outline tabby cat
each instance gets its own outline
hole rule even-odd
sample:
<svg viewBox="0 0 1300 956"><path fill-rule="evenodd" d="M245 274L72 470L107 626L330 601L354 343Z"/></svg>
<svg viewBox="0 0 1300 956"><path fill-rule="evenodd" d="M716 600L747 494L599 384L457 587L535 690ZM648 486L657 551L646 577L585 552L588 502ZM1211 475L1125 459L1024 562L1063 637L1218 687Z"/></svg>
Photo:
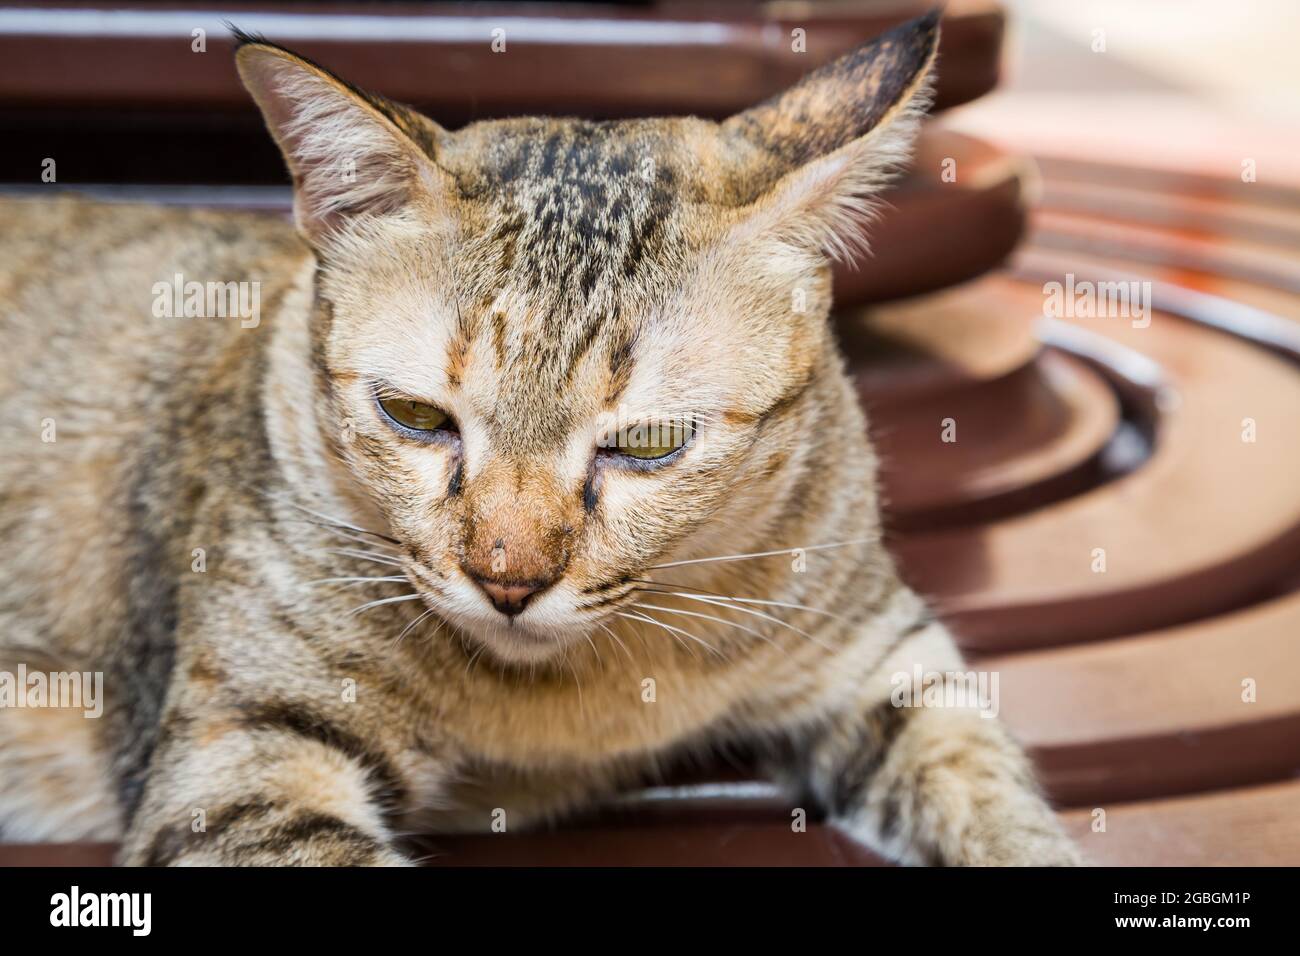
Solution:
<svg viewBox="0 0 1300 956"><path fill-rule="evenodd" d="M536 118L478 122L453 133L261 38L241 36L236 65L293 172L296 227L264 215L53 200L4 203L0 284L0 529L0 670L103 672L103 718L69 707L0 709L0 827L8 840L121 839L126 864L403 864L402 834L520 829L586 808L677 760L744 745L838 827L896 861L943 864L1066 864L1077 860L1016 745L975 707L893 706L892 674L963 669L951 637L899 578L881 543L874 456L829 326L829 259L854 247L873 195L906 156L926 103L939 26L933 15L892 30L766 103L719 123L689 117L606 122ZM192 283L250 283L259 314L199 317L173 308Z"/></svg>

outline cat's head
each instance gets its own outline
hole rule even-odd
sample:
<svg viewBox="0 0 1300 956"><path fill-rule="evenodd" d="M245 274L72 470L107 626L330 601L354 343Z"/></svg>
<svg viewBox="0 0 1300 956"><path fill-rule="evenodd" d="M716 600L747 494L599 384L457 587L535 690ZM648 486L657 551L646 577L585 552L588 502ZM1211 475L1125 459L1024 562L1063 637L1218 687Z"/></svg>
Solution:
<svg viewBox="0 0 1300 956"><path fill-rule="evenodd" d="M754 543L780 515L806 461L808 393L819 375L838 375L828 342L829 256L844 255L858 243L870 199L906 155L927 95L939 24L935 14L906 24L811 75L788 92L721 123L692 118L605 122L536 118L479 122L452 133L414 112L358 90L289 51L245 37L237 64L294 174L296 223L319 257L314 359L326 394L324 429L379 508L406 553L407 572L431 607L507 661L547 659L613 614L630 612L628 591L668 557Z"/></svg>

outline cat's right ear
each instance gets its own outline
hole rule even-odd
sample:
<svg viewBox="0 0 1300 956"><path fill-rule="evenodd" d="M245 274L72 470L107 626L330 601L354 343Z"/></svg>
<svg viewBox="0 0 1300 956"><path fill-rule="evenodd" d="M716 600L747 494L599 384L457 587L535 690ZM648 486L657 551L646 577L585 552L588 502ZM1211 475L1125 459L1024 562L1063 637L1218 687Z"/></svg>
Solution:
<svg viewBox="0 0 1300 956"><path fill-rule="evenodd" d="M863 228L873 215L875 196L903 166L931 98L932 71L939 40L941 11L937 9L892 29L871 42L813 72L788 91L724 121L719 128L735 159L732 174L745 193L759 195L747 208L741 230L781 235L793 243L851 261L864 247Z"/></svg>
<svg viewBox="0 0 1300 956"><path fill-rule="evenodd" d="M295 219L300 232L315 246L359 216L392 213L414 203L437 202L446 185L445 176L432 159L443 131L430 120L378 97L361 92L305 58L257 38L237 33L236 63L243 82L261 110L269 130L282 151L293 178Z"/></svg>

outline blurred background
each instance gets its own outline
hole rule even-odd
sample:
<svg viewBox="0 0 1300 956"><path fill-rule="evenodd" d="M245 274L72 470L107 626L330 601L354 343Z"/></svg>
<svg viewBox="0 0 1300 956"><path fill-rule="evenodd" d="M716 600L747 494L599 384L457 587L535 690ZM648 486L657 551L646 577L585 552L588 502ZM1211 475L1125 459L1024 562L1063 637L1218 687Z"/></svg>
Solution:
<svg viewBox="0 0 1300 956"><path fill-rule="evenodd" d="M1048 791L1088 857L1099 864L1300 864L1300 190L1300 5L1279 0L1238 3L1203 0L951 0L946 7L935 112L872 237L874 256L836 272L837 328L882 456L890 543L908 578L952 625L974 666L1000 675L1000 715L1030 748ZM22 194L69 188L110 200L220 205L285 216L290 199L282 163L234 73L224 19L309 55L357 84L417 106L445 125L532 111L610 118L682 111L723 118L929 6L909 0L615 3L69 3L0 3L0 190ZM675 769L591 818L550 834L436 840L436 863L877 863L818 824L792 833L789 800L754 778L744 753ZM106 861L112 848L0 849L3 860ZM1101 282L1115 291L1109 300L1085 294ZM1054 298L1053 283L1078 293Z"/></svg>

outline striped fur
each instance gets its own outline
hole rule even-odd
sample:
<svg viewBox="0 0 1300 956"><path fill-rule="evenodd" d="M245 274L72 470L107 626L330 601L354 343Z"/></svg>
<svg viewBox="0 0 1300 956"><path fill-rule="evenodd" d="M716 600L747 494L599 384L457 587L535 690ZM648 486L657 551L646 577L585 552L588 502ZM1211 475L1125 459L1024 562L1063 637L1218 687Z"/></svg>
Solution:
<svg viewBox="0 0 1300 956"><path fill-rule="evenodd" d="M7 838L123 838L125 862L145 864L402 864L401 834L511 829L565 815L680 758L743 742L756 748L854 835L909 863L1059 863L1073 860L1019 752L994 723L967 712L887 709L891 671L959 665L951 640L901 582L880 542L874 455L827 323L830 255L851 245L874 192L903 155L925 98L938 25L928 17L819 72L795 91L724 124L682 118L602 123L547 118L485 122L451 133L266 42L245 37L238 64L295 176L298 232L267 217L56 201L4 203L0 224L0 437L8 453L0 462L0 664L44 659L106 674L107 712L96 722L57 711L0 711L0 828ZM261 322L151 317L152 282L186 279L260 282ZM692 441L664 468L595 454L599 434L645 419L692 423ZM453 415L459 433L415 439L392 426L376 402L387 394L433 403ZM516 618L497 612L470 574L543 586Z"/></svg>

